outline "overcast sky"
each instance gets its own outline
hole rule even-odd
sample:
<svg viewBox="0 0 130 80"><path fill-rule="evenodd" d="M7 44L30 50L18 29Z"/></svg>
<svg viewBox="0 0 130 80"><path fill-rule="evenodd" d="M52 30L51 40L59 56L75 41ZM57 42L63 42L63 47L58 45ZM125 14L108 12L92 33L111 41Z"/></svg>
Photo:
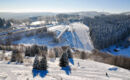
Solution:
<svg viewBox="0 0 130 80"><path fill-rule="evenodd" d="M126 12L130 11L130 0L0 0L0 12L70 12L87 11L98 11L103 12L101 11L116 13L122 12Z"/></svg>

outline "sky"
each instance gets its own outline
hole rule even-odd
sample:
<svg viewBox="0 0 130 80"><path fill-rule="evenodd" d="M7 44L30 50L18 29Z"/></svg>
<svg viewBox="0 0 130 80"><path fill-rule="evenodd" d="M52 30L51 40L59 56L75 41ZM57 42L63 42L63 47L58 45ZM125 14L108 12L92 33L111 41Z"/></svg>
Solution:
<svg viewBox="0 0 130 80"><path fill-rule="evenodd" d="M130 0L0 0L0 12L58 12L56 13L65 12L71 12L88 11L92 11L107 12L116 13L125 12L129 12L130 10Z"/></svg>

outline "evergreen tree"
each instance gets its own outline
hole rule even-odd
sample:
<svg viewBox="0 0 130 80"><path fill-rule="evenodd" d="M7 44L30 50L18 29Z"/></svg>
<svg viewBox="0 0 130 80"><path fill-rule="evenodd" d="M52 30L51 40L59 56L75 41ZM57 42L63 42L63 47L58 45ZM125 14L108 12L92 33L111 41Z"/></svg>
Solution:
<svg viewBox="0 0 130 80"><path fill-rule="evenodd" d="M12 51L11 62L16 62L17 60L16 59L18 52L18 51L19 50L15 49Z"/></svg>
<svg viewBox="0 0 130 80"><path fill-rule="evenodd" d="M17 55L16 59L18 63L23 63L23 56L21 52L18 52Z"/></svg>
<svg viewBox="0 0 130 80"><path fill-rule="evenodd" d="M81 59L86 59L87 57L85 52L83 51L80 55Z"/></svg>
<svg viewBox="0 0 130 80"><path fill-rule="evenodd" d="M33 69L38 69L39 65L39 61L38 56L36 56L33 64Z"/></svg>
<svg viewBox="0 0 130 80"><path fill-rule="evenodd" d="M60 67L65 67L69 65L68 59L68 55L65 51L65 54L64 52L60 59Z"/></svg>
<svg viewBox="0 0 130 80"><path fill-rule="evenodd" d="M8 22L7 20L6 27L10 27L11 26L11 22L9 20Z"/></svg>
<svg viewBox="0 0 130 80"><path fill-rule="evenodd" d="M1 29L4 25L4 20L0 18L0 27Z"/></svg>
<svg viewBox="0 0 130 80"><path fill-rule="evenodd" d="M72 53L70 49L67 50L68 56L68 58L73 58L73 57Z"/></svg>
<svg viewBox="0 0 130 80"><path fill-rule="evenodd" d="M40 62L38 63L40 63L39 66L39 70L47 70L47 61L45 56L42 56L42 58Z"/></svg>
<svg viewBox="0 0 130 80"><path fill-rule="evenodd" d="M27 47L25 51L25 56L31 56L31 48L29 47Z"/></svg>
<svg viewBox="0 0 130 80"><path fill-rule="evenodd" d="M22 54L19 50L15 49L14 49L12 53L11 60L11 62L14 62L23 63L23 58Z"/></svg>
<svg viewBox="0 0 130 80"><path fill-rule="evenodd" d="M36 56L33 64L33 69L42 70L47 70L47 63L46 56Z"/></svg>

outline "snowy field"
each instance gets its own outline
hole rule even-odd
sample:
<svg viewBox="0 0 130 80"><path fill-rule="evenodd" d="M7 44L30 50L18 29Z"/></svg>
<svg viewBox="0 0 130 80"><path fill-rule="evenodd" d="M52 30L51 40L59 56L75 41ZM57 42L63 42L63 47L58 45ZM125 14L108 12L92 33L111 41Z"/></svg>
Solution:
<svg viewBox="0 0 130 80"><path fill-rule="evenodd" d="M74 59L74 64L73 66L70 62L70 69L68 70L61 70L61 67L59 67L59 59L56 59L55 63L48 60L48 71L40 71L40 72L33 70L32 72L32 66L30 65L21 64L17 64L13 63L7 64L9 62L4 61L0 61L0 80L130 80L130 71L125 69L110 65L93 61L89 60L86 60ZM107 76L106 74L107 72Z"/></svg>

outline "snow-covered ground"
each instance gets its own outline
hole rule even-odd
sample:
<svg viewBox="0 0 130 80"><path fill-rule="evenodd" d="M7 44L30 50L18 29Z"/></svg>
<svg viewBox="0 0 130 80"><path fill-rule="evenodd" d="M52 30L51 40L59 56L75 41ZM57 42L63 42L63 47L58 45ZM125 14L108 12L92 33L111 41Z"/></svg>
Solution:
<svg viewBox="0 0 130 80"><path fill-rule="evenodd" d="M7 64L7 62L5 61L0 61L0 80L130 80L130 71L125 69L110 65L93 61L89 60L86 60L74 59L74 64L73 66L70 62L70 67L71 69L67 71L63 70L62 71L60 66L59 68L59 59L56 59L55 63L48 60L48 71L44 72L44 71L39 72L32 70L32 66L27 66L23 64L17 64L13 63ZM39 73L38 74L38 75L35 74ZM107 76L106 74L107 72ZM68 74L69 73L71 74Z"/></svg>
<svg viewBox="0 0 130 80"><path fill-rule="evenodd" d="M130 46L127 48L122 47L116 48L116 46L114 45L110 47L102 50L101 51L110 53L114 55L120 55L128 57L130 57ZM114 49L117 49L119 51L114 51Z"/></svg>
<svg viewBox="0 0 130 80"><path fill-rule="evenodd" d="M20 40L14 42L14 44L18 44L31 45L36 44L41 45L45 45L49 47L47 48L51 48L57 46L62 46L67 44L63 43L59 43L59 44L53 42L53 38L51 37L45 36L47 37L40 38L37 36L33 36L29 37L25 37Z"/></svg>
<svg viewBox="0 0 130 80"><path fill-rule="evenodd" d="M38 25L45 24L45 21L36 21L34 22L33 22L29 25Z"/></svg>
<svg viewBox="0 0 130 80"><path fill-rule="evenodd" d="M47 29L50 31L57 31L55 30L61 31L67 26L63 25L56 25L58 26L54 26Z"/></svg>

